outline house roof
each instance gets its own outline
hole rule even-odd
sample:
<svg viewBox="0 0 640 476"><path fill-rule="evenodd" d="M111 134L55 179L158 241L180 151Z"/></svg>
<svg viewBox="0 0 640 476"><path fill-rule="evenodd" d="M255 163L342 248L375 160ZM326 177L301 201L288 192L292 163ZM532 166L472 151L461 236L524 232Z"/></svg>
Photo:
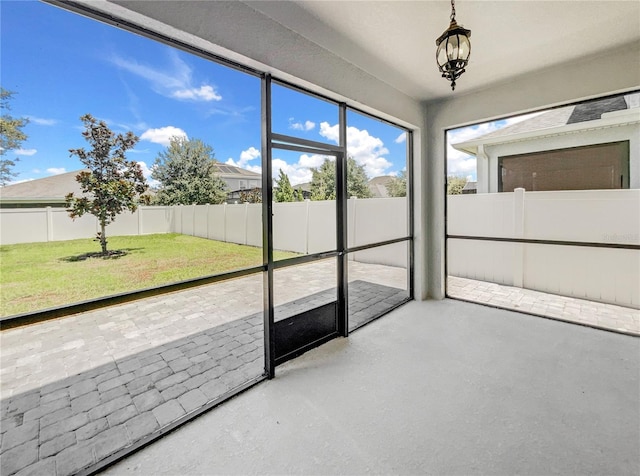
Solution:
<svg viewBox="0 0 640 476"><path fill-rule="evenodd" d="M632 115L640 110L635 104L640 94L622 95L549 110L517 123L463 142L451 144L455 149L476 155L478 146L484 144L497 144L517 140L525 140L540 136L579 131L590 128L628 124L639 120L638 114Z"/></svg>
<svg viewBox="0 0 640 476"><path fill-rule="evenodd" d="M218 173L221 178L257 179L261 179L261 174L255 172L231 165L218 162L215 165Z"/></svg>
<svg viewBox="0 0 640 476"><path fill-rule="evenodd" d="M305 182L307 183L303 183L296 185L294 185L292 186L294 190L300 190L306 192L310 192L311 190L311 182Z"/></svg>
<svg viewBox="0 0 640 476"><path fill-rule="evenodd" d="M600 119L604 113L627 109L627 104L623 96L617 96L612 98L607 98L551 110L537 115L531 118L500 129L496 131L477 137L473 140L500 137L525 132L533 131L572 124Z"/></svg>
<svg viewBox="0 0 640 476"><path fill-rule="evenodd" d="M477 181L467 181L465 185L462 190L465 191L473 191L477 190Z"/></svg>
<svg viewBox="0 0 640 476"><path fill-rule="evenodd" d="M381 176L375 177L369 180L368 185L371 192L375 198L385 198L390 197L386 186L395 178L392 176L385 175L387 176Z"/></svg>
<svg viewBox="0 0 640 476"><path fill-rule="evenodd" d="M82 169L61 174L9 185L0 188L0 201L5 202L9 202L18 201L23 202L27 201L50 202L64 202L64 198L68 193L72 192L76 195L82 195L82 190L75 178ZM260 179L262 175L245 169L225 164L216 163L217 171L222 179L238 178L243 179Z"/></svg>
<svg viewBox="0 0 640 476"><path fill-rule="evenodd" d="M75 178L81 170L74 171L47 177L5 186L0 188L0 200L7 201L10 199L47 199L47 201L56 200L63 200L66 195L71 192L77 195L82 195L82 190Z"/></svg>

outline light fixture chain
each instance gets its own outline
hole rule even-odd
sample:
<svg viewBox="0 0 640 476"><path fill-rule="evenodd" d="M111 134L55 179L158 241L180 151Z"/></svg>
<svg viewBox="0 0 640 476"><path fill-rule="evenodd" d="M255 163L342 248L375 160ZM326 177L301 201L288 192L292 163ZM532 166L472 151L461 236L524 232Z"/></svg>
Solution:
<svg viewBox="0 0 640 476"><path fill-rule="evenodd" d="M455 0L451 0L451 6L452 10L451 12L450 19L452 22L455 21L456 12L455 9Z"/></svg>

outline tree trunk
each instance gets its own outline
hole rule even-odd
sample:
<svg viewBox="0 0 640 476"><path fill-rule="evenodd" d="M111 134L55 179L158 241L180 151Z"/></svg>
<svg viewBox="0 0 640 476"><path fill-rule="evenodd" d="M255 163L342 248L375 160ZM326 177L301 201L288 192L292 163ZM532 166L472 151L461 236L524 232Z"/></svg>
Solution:
<svg viewBox="0 0 640 476"><path fill-rule="evenodd" d="M105 229L105 225L102 221L101 226L100 242L102 250L102 255L106 257L108 253L107 249L107 245Z"/></svg>

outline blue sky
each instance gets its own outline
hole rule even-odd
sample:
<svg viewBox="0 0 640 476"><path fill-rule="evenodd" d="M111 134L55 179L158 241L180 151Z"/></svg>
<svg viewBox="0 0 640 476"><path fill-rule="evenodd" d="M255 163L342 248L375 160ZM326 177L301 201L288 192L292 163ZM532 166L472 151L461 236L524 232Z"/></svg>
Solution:
<svg viewBox="0 0 640 476"><path fill-rule="evenodd" d="M477 181L477 161L475 156L464 153L454 148L452 144L462 143L525 120L532 118L540 113L523 114L505 119L481 123L475 125L452 129L447 132L447 175L465 177L471 181Z"/></svg>
<svg viewBox="0 0 640 476"><path fill-rule="evenodd" d="M168 144L169 137L177 135L200 139L213 147L217 160L260 172L260 79L154 41L40 2L2 0L1 5L1 55L2 87L16 93L11 103L13 117L28 117L30 121L24 130L28 137L19 150L7 152L6 158L21 158L14 170L19 173L16 182L35 179L82 168L80 162L67 151L71 148L88 147L81 134L80 116L87 113L105 121L116 132L132 131L141 139L127 157L140 163L148 176L156 157ZM348 115L348 152L364 167L370 177L396 174L406 167L406 146L402 130L351 111ZM273 124L275 132L331 143L337 143L338 108L334 105L279 86L273 90ZM311 180L310 167L319 166L325 158L305 155L274 152L274 177L282 168L295 184Z"/></svg>

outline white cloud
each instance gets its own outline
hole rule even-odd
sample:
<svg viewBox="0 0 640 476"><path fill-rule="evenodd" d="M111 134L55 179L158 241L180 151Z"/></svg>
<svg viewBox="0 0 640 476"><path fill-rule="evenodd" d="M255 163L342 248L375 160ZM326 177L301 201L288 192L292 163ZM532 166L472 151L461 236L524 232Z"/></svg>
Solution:
<svg viewBox="0 0 640 476"><path fill-rule="evenodd" d="M36 154L38 150L34 149L18 149L13 151L16 155L25 156L32 156Z"/></svg>
<svg viewBox="0 0 640 476"><path fill-rule="evenodd" d="M232 158L227 159L226 164L246 169L257 173L261 173L261 165L253 165L249 164L249 162L256 159L261 157L261 152L254 147L249 147L248 149L241 151L240 158L237 162Z"/></svg>
<svg viewBox="0 0 640 476"><path fill-rule="evenodd" d="M384 157L390 152L384 145L383 141L379 138L370 135L367 130L361 130L355 127L347 127L347 149L349 156L353 157L358 164L363 166L368 176L373 177L386 174L386 172L393 164ZM339 128L338 124L332 126L326 122L320 123L320 135L331 141L338 143L339 139Z"/></svg>
<svg viewBox="0 0 640 476"><path fill-rule="evenodd" d="M339 125L332 126L327 122L322 122L320 125L320 129L319 134L327 139L336 143L339 143Z"/></svg>
<svg viewBox="0 0 640 476"><path fill-rule="evenodd" d="M172 97L180 99L198 100L209 101L216 100L214 101L219 101L223 98L209 85L205 85L198 88L194 88L177 90L172 93Z"/></svg>
<svg viewBox="0 0 640 476"><path fill-rule="evenodd" d="M37 125L50 126L55 125L58 121L54 119L38 118L40 117L30 116L26 116L30 123L37 124Z"/></svg>
<svg viewBox="0 0 640 476"><path fill-rule="evenodd" d="M178 53L172 50L168 50L170 64L159 68L141 63L134 59L124 58L115 54L108 60L115 66L132 74L148 81L152 89L159 94L180 100L209 101L220 101L223 97L215 91L214 85L202 84L199 88L193 84L193 69L179 57Z"/></svg>
<svg viewBox="0 0 640 476"><path fill-rule="evenodd" d="M47 168L46 170L49 174L53 175L57 175L62 174L67 172L65 168L64 167L60 167L58 168L55 167L51 168Z"/></svg>
<svg viewBox="0 0 640 476"><path fill-rule="evenodd" d="M132 149L128 151L128 153L139 154L147 154L151 151L148 149Z"/></svg>
<svg viewBox="0 0 640 476"><path fill-rule="evenodd" d="M294 118L289 118L289 128L295 130L305 131L309 131L314 129L316 125L316 123L309 120L305 121L304 123L300 122L295 122Z"/></svg>
<svg viewBox="0 0 640 476"><path fill-rule="evenodd" d="M398 144L402 143L406 141L406 132L403 132L393 141Z"/></svg>
<svg viewBox="0 0 640 476"><path fill-rule="evenodd" d="M310 156L306 154L302 154L299 159L298 164L300 167L315 168L319 167L323 164L325 160L329 159L330 160L335 160L335 157L328 157L316 154Z"/></svg>
<svg viewBox="0 0 640 476"><path fill-rule="evenodd" d="M168 146L172 137L181 137L187 139L188 137L185 131L179 128L172 126L167 126L160 128L155 128L149 129L143 133L140 137L141 140L145 140L166 146Z"/></svg>
<svg viewBox="0 0 640 476"><path fill-rule="evenodd" d="M261 157L261 152L257 149L254 147L249 147L249 149L242 151L240 155L240 161L244 164L245 164L250 161Z"/></svg>
<svg viewBox="0 0 640 476"><path fill-rule="evenodd" d="M311 167L318 167L327 159L334 160L334 157L326 157L318 155L312 155L302 154L299 158L298 162L291 164L282 159L277 157L272 159L272 175L274 179L278 177L281 170L286 173L293 185L310 182L312 177ZM250 162L261 157L260 151L254 147L251 147L241 152L240 157L237 161L232 158L227 158L226 164L243 168L258 173L262 172L261 164L253 165Z"/></svg>

